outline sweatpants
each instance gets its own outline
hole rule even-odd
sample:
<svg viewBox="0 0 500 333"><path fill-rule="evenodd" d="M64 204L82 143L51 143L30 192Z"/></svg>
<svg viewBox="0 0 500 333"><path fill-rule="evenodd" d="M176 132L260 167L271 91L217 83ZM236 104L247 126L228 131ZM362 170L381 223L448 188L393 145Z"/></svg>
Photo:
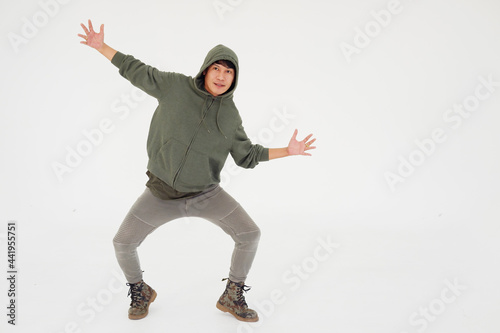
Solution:
<svg viewBox="0 0 500 333"><path fill-rule="evenodd" d="M235 282L244 282L252 265L257 249L261 231L240 204L219 186L217 186L193 197L185 199L163 200L154 196L148 187L133 205L126 216L113 240L117 260L126 278L129 283L136 283L142 281L142 274L137 249L148 235L162 225L172 220L184 217L198 217L203 218L217 225L234 240L235 244L231 259L229 274L229 279Z"/></svg>

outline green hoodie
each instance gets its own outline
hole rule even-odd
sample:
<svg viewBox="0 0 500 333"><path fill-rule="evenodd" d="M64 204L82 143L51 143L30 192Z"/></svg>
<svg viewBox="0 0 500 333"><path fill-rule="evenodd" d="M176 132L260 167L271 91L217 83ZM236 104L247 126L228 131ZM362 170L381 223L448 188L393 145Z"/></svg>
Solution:
<svg viewBox="0 0 500 333"><path fill-rule="evenodd" d="M201 191L220 182L220 174L229 153L239 167L253 168L261 161L269 160L269 150L260 145L251 143L244 130L241 118L233 100L233 94L238 82L239 69L237 56L232 50L222 45L216 45L207 55L199 72L194 78L186 75L170 72L163 72L145 64L131 56L119 52L112 58L112 63L119 68L119 73L137 87L158 100L158 106L152 118L147 142L148 162L148 170L175 190L182 192L194 192ZM219 60L229 60L236 66L235 77L232 85L228 91L222 95L215 97L205 90L203 72L212 64Z"/></svg>

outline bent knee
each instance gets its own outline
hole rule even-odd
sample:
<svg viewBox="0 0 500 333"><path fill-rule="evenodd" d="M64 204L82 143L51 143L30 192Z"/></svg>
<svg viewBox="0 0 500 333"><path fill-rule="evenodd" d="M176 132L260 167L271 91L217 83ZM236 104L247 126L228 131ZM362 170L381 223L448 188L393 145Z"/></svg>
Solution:
<svg viewBox="0 0 500 333"><path fill-rule="evenodd" d="M239 234L236 237L236 242L246 244L253 244L257 245L260 241L261 233L260 229L257 227L255 230Z"/></svg>
<svg viewBox="0 0 500 333"><path fill-rule="evenodd" d="M261 232L260 228L257 227L257 229L255 231L251 232L252 240L255 242L259 242L261 236Z"/></svg>
<svg viewBox="0 0 500 333"><path fill-rule="evenodd" d="M123 243L118 242L114 240L113 239L113 244L115 252L116 253L129 253L135 251L139 245L140 244L134 243L129 244Z"/></svg>
<svg viewBox="0 0 500 333"><path fill-rule="evenodd" d="M122 250L127 250L131 248L135 248L139 246L142 241L142 240L138 239L132 235L128 235L118 232L114 237L112 241L114 248L117 250L121 249Z"/></svg>

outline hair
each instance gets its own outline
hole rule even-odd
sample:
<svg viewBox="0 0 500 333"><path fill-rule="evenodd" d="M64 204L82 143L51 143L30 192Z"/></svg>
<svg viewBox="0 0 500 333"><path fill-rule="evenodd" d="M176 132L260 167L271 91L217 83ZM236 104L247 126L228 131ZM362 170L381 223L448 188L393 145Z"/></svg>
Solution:
<svg viewBox="0 0 500 333"><path fill-rule="evenodd" d="M231 61L227 60L219 60L213 63L214 64L218 64L234 70L237 68L235 66Z"/></svg>

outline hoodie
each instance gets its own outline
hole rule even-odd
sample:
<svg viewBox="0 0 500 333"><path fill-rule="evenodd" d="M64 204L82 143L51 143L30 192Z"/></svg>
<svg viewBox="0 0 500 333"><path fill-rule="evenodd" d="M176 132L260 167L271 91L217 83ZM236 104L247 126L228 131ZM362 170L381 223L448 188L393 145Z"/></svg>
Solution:
<svg viewBox="0 0 500 333"><path fill-rule="evenodd" d="M147 143L147 151L149 159L147 167L150 172L176 191L189 193L202 191L220 182L220 173L230 153L237 165L244 168L253 168L260 162L269 160L269 150L260 145L253 144L245 133L241 118L233 100L233 94L237 86L239 74L239 65L237 56L232 50L222 45L218 45L209 51L197 75L192 77L172 72L164 72L145 64L131 56L118 52L111 61L119 69L119 73L135 86L157 99L158 104L151 121ZM203 72L213 63L220 60L230 60L236 67L233 83L229 90L220 96L214 96L205 90Z"/></svg>

